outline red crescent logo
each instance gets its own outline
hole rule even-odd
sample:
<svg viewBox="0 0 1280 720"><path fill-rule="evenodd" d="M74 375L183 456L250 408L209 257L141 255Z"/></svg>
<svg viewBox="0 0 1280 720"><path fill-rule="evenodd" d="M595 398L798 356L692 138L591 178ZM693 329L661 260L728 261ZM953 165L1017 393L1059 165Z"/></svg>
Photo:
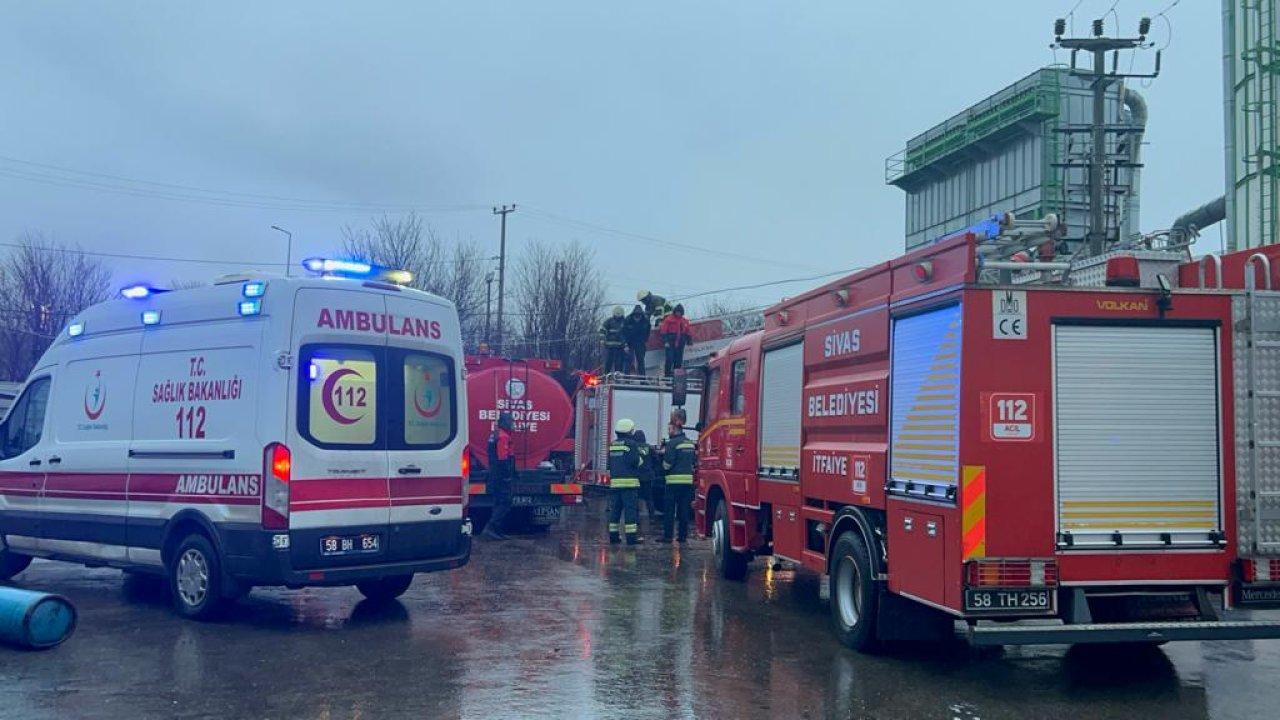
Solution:
<svg viewBox="0 0 1280 720"><path fill-rule="evenodd" d="M336 422L343 425L353 424L363 419L364 415L353 417L344 416L333 402L334 390L338 381L349 375L364 379L356 370L345 368L332 373L324 382L322 388L322 400L324 408L329 417Z"/></svg>
<svg viewBox="0 0 1280 720"><path fill-rule="evenodd" d="M424 418L432 418L438 415L442 408L443 397L437 392L435 401L430 408L423 408L419 402L419 396L415 394L413 402L415 411Z"/></svg>

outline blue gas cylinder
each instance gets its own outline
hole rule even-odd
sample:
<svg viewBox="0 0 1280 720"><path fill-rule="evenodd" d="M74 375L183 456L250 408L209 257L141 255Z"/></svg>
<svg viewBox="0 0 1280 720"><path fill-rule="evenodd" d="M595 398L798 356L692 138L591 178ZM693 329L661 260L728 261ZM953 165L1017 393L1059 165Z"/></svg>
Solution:
<svg viewBox="0 0 1280 720"><path fill-rule="evenodd" d="M0 641L31 649L43 649L58 645L71 635L76 626L77 616L75 608L66 598L56 595L0 585Z"/></svg>

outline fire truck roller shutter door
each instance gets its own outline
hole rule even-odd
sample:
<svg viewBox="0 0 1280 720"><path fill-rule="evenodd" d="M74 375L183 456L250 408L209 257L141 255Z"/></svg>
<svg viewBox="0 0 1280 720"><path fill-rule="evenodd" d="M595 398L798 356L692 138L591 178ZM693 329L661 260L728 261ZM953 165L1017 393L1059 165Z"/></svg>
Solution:
<svg viewBox="0 0 1280 720"><path fill-rule="evenodd" d="M953 500L958 478L960 345L961 333L961 306L956 304L894 320L892 341L891 382L890 492Z"/></svg>
<svg viewBox="0 0 1280 720"><path fill-rule="evenodd" d="M760 465L764 475L789 476L799 468L801 452L801 402L803 370L803 342L785 346L764 352L761 392L760 447Z"/></svg>
<svg viewBox="0 0 1280 720"><path fill-rule="evenodd" d="M1210 327L1164 327L1061 325L1055 326L1055 422L1059 532L1070 533L1072 546L1127 548L1137 545L1164 546L1166 535L1172 545L1211 545L1221 529L1219 450L1217 330ZM1114 542L1118 532L1124 545Z"/></svg>

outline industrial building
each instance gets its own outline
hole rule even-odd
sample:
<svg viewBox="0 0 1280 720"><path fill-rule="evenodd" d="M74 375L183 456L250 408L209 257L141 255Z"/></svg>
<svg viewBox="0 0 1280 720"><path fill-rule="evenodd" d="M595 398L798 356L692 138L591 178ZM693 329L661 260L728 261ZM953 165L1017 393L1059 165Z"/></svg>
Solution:
<svg viewBox="0 0 1280 720"><path fill-rule="evenodd" d="M1088 229L1088 155L1092 149L1087 132L1092 111L1090 80L1059 66L1040 69L909 140L905 149L886 160L886 182L906 191L906 247L911 248L972 225L997 213L1013 212L1022 217L1041 217L1054 212L1067 226L1063 240L1074 246L1083 241ZM1137 92L1118 82L1108 88L1105 116L1115 131L1108 135L1108 173L1105 179L1108 237L1114 241L1138 232L1138 192L1141 137L1146 119L1146 105Z"/></svg>

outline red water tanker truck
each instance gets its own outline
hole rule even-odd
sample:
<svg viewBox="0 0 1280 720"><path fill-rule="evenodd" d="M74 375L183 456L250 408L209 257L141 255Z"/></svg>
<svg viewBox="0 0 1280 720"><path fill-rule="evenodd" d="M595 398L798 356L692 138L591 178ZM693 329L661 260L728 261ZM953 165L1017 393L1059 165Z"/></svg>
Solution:
<svg viewBox="0 0 1280 720"><path fill-rule="evenodd" d="M487 490L488 455L487 442L500 413L509 411L515 423L513 437L518 475L511 489L513 511L508 517L506 529L532 531L544 529L558 521L563 506L582 503L581 485L565 481L572 463L573 449L569 431L573 423L573 406L566 391L551 373L561 368L559 361L542 359L513 359L469 354L466 358L468 403L470 479L469 510L472 521L482 528L492 513L493 497Z"/></svg>

